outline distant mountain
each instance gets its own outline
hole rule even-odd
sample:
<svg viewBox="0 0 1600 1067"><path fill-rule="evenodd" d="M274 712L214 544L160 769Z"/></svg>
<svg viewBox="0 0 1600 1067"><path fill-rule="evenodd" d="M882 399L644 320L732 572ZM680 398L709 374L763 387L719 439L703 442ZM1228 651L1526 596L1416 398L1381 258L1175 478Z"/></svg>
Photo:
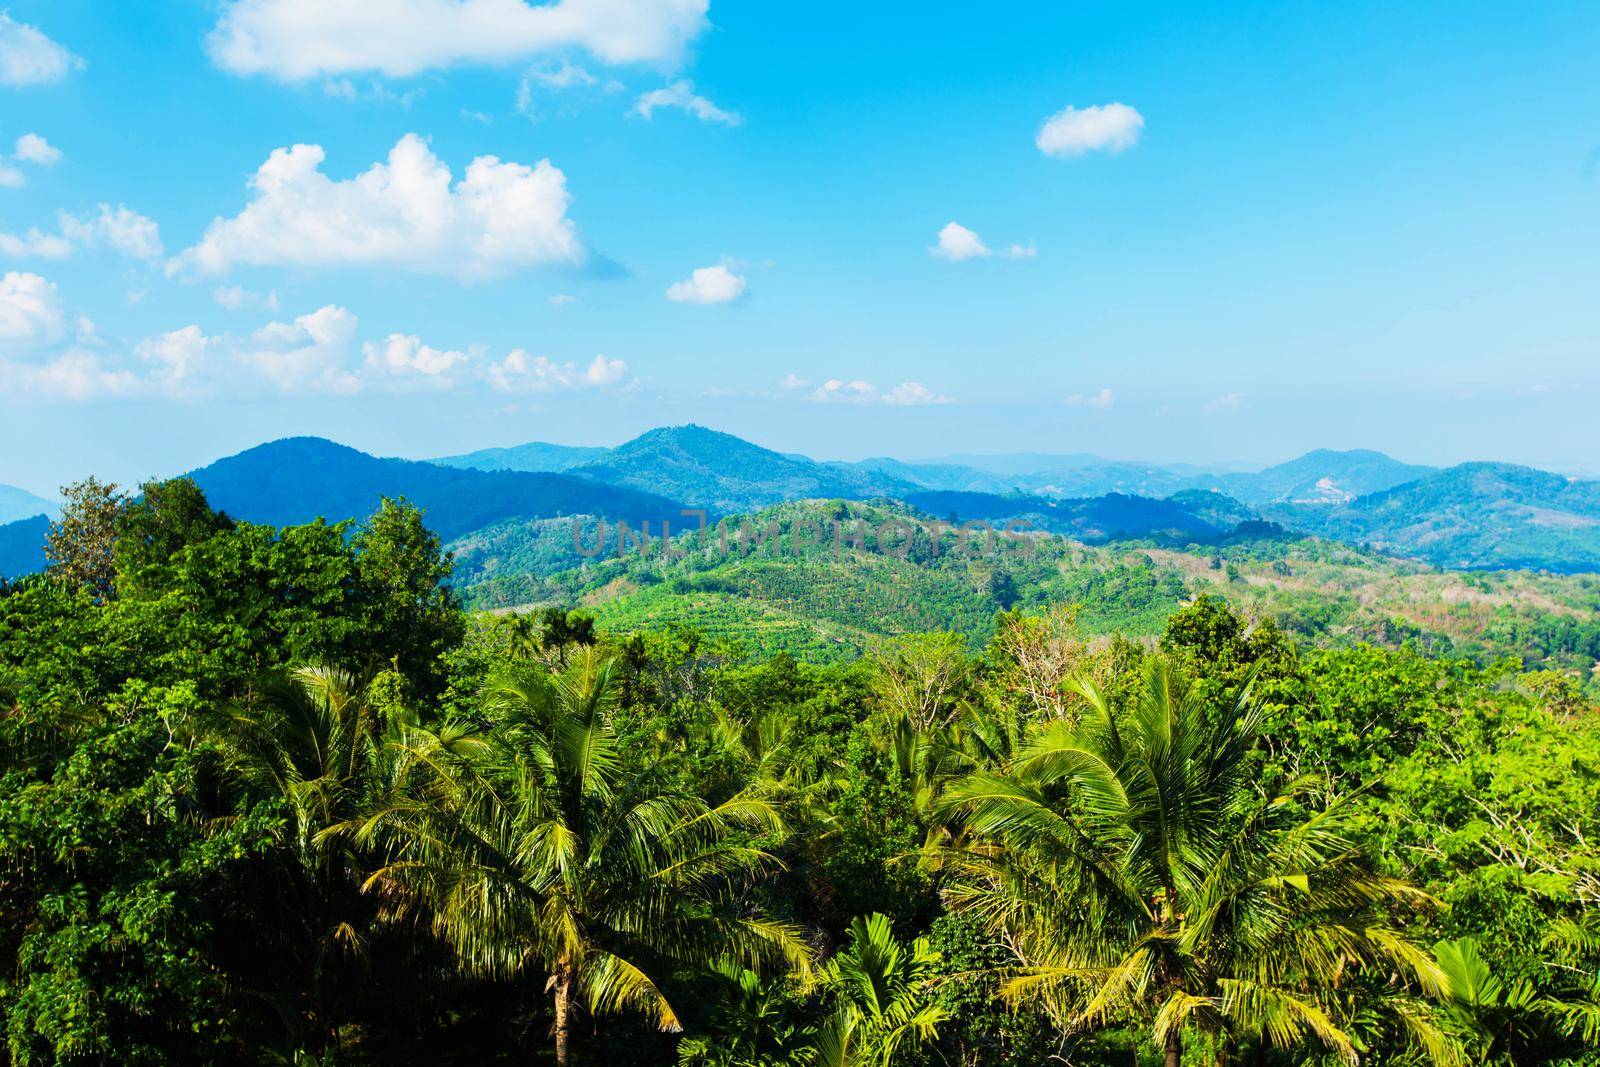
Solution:
<svg viewBox="0 0 1600 1067"><path fill-rule="evenodd" d="M1089 498L1051 500L1028 496L951 492L925 492L908 495L905 502L937 518L959 522L984 521L1001 530L1011 520L1026 524L1025 529L1066 535L1084 542L1097 544L1120 539L1151 539L1178 544L1215 543L1231 535L1241 524L1255 520L1255 515L1227 497L1199 491L1165 500L1111 493Z"/></svg>
<svg viewBox="0 0 1600 1067"><path fill-rule="evenodd" d="M613 449L600 460L571 468L568 473L608 484L664 493L693 506L721 513L745 511L782 502L815 497L865 498L876 496L899 496L918 487L886 474L779 453L734 436L694 425L655 429Z"/></svg>
<svg viewBox="0 0 1600 1067"><path fill-rule="evenodd" d="M895 479L923 489L1006 493L1016 489L1015 480L991 472L957 464L925 463L910 463L886 457L876 457L851 463L829 463L830 466L850 468Z"/></svg>
<svg viewBox="0 0 1600 1067"><path fill-rule="evenodd" d="M559 473L583 464L597 461L611 450L603 447L570 446L538 442L532 442L517 446L484 449L461 455L442 457L429 461L440 465L488 471L513 471Z"/></svg>
<svg viewBox="0 0 1600 1067"><path fill-rule="evenodd" d="M1413 557L1451 568L1527 568L1571 572L1600 570L1600 482L1579 481L1530 468L1501 463L1472 463L1456 466L1398 486L1363 496L1341 507L1292 506L1275 510L1287 521L1336 539L1367 544L1390 554Z"/></svg>
<svg viewBox="0 0 1600 1067"><path fill-rule="evenodd" d="M44 569L46 563L44 548L45 537L50 520L41 515L0 525L0 578L13 579Z"/></svg>
<svg viewBox="0 0 1600 1067"><path fill-rule="evenodd" d="M1010 478L1023 475L1096 466L1112 462L1089 453L1056 454L1025 452L1000 454L964 453L947 455L924 461L920 465L962 466Z"/></svg>
<svg viewBox="0 0 1600 1067"><path fill-rule="evenodd" d="M1216 479L1221 490L1247 503L1343 504L1365 495L1385 490L1435 474L1438 468L1403 463L1381 452L1366 450L1342 451L1319 449L1287 462L1253 473L1228 474Z"/></svg>
<svg viewBox="0 0 1600 1067"><path fill-rule="evenodd" d="M239 519L280 525L302 523L322 516L332 521L369 516L383 496L403 496L425 511L427 525L447 540L511 517L540 518L585 514L621 518L632 522L678 516L680 505L662 496L558 474L529 472L492 472L446 467L430 463L380 458L320 438L302 437L271 441L190 473L214 506Z"/></svg>
<svg viewBox="0 0 1600 1067"><path fill-rule="evenodd" d="M57 503L38 496L27 491L13 486L0 484L0 525L39 515L54 517L59 509Z"/></svg>

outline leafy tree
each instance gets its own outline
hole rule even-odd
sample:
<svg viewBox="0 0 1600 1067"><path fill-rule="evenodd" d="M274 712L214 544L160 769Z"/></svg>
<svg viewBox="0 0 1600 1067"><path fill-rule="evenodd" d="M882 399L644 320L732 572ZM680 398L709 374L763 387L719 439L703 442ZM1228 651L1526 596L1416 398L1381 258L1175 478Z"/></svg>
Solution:
<svg viewBox="0 0 1600 1067"><path fill-rule="evenodd" d="M115 551L120 518L126 499L117 485L89 478L61 488L63 501L59 518L51 524L46 536L46 556L53 574L70 587L85 587L101 598L111 593L115 574Z"/></svg>
<svg viewBox="0 0 1600 1067"><path fill-rule="evenodd" d="M384 497L379 508L351 538L357 575L371 606L370 633L375 637L374 660L388 652L388 659L406 680L428 695L436 695L444 685L440 657L462 640L464 626L457 600L447 584L452 568L451 560L443 553L439 537L424 527L422 513L403 499L394 500Z"/></svg>
<svg viewBox="0 0 1600 1067"><path fill-rule="evenodd" d="M200 489L190 478L144 483L138 497L125 503L116 519L115 564L119 582L124 587L137 584L147 572L165 567L183 550L233 528L234 524L227 516L213 510Z"/></svg>
<svg viewBox="0 0 1600 1067"><path fill-rule="evenodd" d="M207 801L203 755L172 744L169 720L184 708L184 694L149 692L88 714L52 749L61 756L0 774L0 995L10 1063L17 1065L112 1063L136 1065L207 1064L236 1059L248 1034L233 1010L229 977L214 951L227 900L246 886L250 859L269 847L272 819L252 812L205 830L215 811ZM0 751L13 744L16 726L41 727L8 715L0 724Z"/></svg>

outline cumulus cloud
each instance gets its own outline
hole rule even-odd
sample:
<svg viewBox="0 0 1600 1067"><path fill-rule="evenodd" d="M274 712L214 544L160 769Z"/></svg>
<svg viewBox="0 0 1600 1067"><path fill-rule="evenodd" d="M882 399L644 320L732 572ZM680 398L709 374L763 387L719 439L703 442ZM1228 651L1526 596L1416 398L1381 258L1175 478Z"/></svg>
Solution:
<svg viewBox="0 0 1600 1067"><path fill-rule="evenodd" d="M382 265L473 280L532 266L581 263L586 255L574 224L565 216L570 199L563 172L544 159L532 167L491 156L476 157L453 186L451 171L416 134L407 134L390 150L387 160L346 181L331 180L320 169L325 154L321 146L301 144L273 151L251 181L254 197L237 216L213 220L202 240L169 263L169 273L191 272L219 275L238 265L330 267Z"/></svg>
<svg viewBox="0 0 1600 1067"><path fill-rule="evenodd" d="M440 384L450 384L449 374L466 363L468 358L467 353L457 350L441 350L425 344L415 335L392 333L380 345L368 341L363 348L367 368L393 376L419 375Z"/></svg>
<svg viewBox="0 0 1600 1067"><path fill-rule="evenodd" d="M928 250L933 257L957 262L973 259L990 257L997 254L985 244L976 232L952 220L938 232L936 243ZM1013 243L999 254L1005 258L1020 259L1035 258L1036 250L1030 242L1028 246Z"/></svg>
<svg viewBox="0 0 1600 1067"><path fill-rule="evenodd" d="M17 21L0 9L0 86L25 87L59 81L72 71L82 67L84 62L34 27Z"/></svg>
<svg viewBox="0 0 1600 1067"><path fill-rule="evenodd" d="M562 293L549 296L548 303L552 306L557 307L571 305L579 302L577 297L569 294Z"/></svg>
<svg viewBox="0 0 1600 1067"><path fill-rule="evenodd" d="M59 162L63 157L63 153L40 135L30 132L19 137L15 144L14 158L20 161L42 166L50 166Z"/></svg>
<svg viewBox="0 0 1600 1067"><path fill-rule="evenodd" d="M734 273L726 264L694 269L689 278L672 284L666 291L667 298L675 302L690 303L705 305L727 303L738 299L746 293L747 285L744 277Z"/></svg>
<svg viewBox="0 0 1600 1067"><path fill-rule="evenodd" d="M9 272L0 277L0 390L8 395L75 400L126 393L136 386L133 374L106 365L100 355L87 347L95 343L93 324L83 317L73 323L54 284L35 273Z"/></svg>
<svg viewBox="0 0 1600 1067"><path fill-rule="evenodd" d="M66 258L73 252L71 243L59 235L42 232L36 228L30 228L25 234L0 233L0 254L10 258L36 258L57 260Z"/></svg>
<svg viewBox="0 0 1600 1067"><path fill-rule="evenodd" d="M60 216L61 231L65 238L84 246L103 244L128 257L153 261L165 254L158 225L151 219L122 205L112 208L109 204L100 203L95 214L80 218L64 213Z"/></svg>
<svg viewBox="0 0 1600 1067"><path fill-rule="evenodd" d="M0 188L17 188L26 184L26 173L14 163L48 167L60 161L63 154L42 137L34 133L27 133L16 139L14 153L7 157L0 157Z"/></svg>
<svg viewBox="0 0 1600 1067"><path fill-rule="evenodd" d="M628 380L626 362L599 354L590 363L558 362L517 349L493 363L481 347L445 348L429 344L417 335L395 332L362 342L356 314L333 303L286 321L270 321L251 332L210 334L193 324L148 337L130 349L109 351L88 320L70 315L54 285L36 274L12 272L0 277L0 388L26 399L83 400L119 394L195 402L219 396L335 395L465 387L515 393L614 387ZM263 300L254 294L241 293L238 307ZM220 290L224 302L236 302L236 295Z"/></svg>
<svg viewBox="0 0 1600 1067"><path fill-rule="evenodd" d="M396 77L467 63L501 64L580 48L607 63L679 63L687 46L706 28L709 0L558 0L552 3L530 3L523 0L365 0L358 4L336 4L321 0L228 0L206 43L215 64L237 75L264 75L288 81L368 71Z"/></svg>
<svg viewBox="0 0 1600 1067"><path fill-rule="evenodd" d="M65 336L67 319L57 287L39 274L12 271L0 276L0 354L41 347L59 341Z"/></svg>
<svg viewBox="0 0 1600 1067"><path fill-rule="evenodd" d="M1118 102L1081 108L1068 106L1050 116L1041 124L1035 139L1036 147L1046 155L1061 158L1078 156L1091 151L1121 152L1137 143L1144 124L1144 118L1136 109Z"/></svg>
<svg viewBox="0 0 1600 1067"><path fill-rule="evenodd" d="M954 221L950 221L939 231L936 244L930 249L930 253L936 257L956 261L986 257L992 254L990 249L983 243L978 234Z"/></svg>
<svg viewBox="0 0 1600 1067"><path fill-rule="evenodd" d="M731 126L739 126L743 120L739 114L721 109L707 98L695 93L690 81L680 80L665 87L643 93L636 101L633 112L648 121L657 109L675 109L684 111L704 122L716 123Z"/></svg>
<svg viewBox="0 0 1600 1067"><path fill-rule="evenodd" d="M621 360L598 355L584 368L573 362L557 362L541 355L535 356L519 348L511 351L501 360L490 366L487 376L491 387L497 391L511 393L540 393L581 387L598 388L614 386L622 382L627 375L627 364Z"/></svg>
<svg viewBox="0 0 1600 1067"><path fill-rule="evenodd" d="M1074 394L1066 398L1064 402L1067 406L1107 409L1113 407L1115 398L1113 391L1109 388L1102 388L1098 393L1088 394Z"/></svg>
<svg viewBox="0 0 1600 1067"><path fill-rule="evenodd" d="M191 398L228 390L254 392L264 388L287 394L322 393L349 394L360 390L362 381L350 366L358 322L356 315L341 307L328 305L288 322L272 322L245 336L224 335L208 336L195 324L150 338L138 344L134 354L149 368L149 385L154 391L179 398Z"/></svg>
<svg viewBox="0 0 1600 1067"><path fill-rule="evenodd" d="M64 259L71 255L76 247L104 245L126 256L147 260L157 260L164 252L156 222L120 204L115 210L106 204L100 204L97 213L80 218L63 212L58 217L61 232L52 235L33 227L22 235L0 232L0 255L16 258Z"/></svg>
<svg viewBox="0 0 1600 1067"><path fill-rule="evenodd" d="M780 383L780 387L788 391L803 389L810 387L812 383L809 379L800 376L790 371Z"/></svg>
<svg viewBox="0 0 1600 1067"><path fill-rule="evenodd" d="M861 379L828 379L810 394L812 400L825 403L874 404L882 403L897 406L913 406L955 403L954 398L938 394L920 382L908 381L887 390L881 390L872 382Z"/></svg>

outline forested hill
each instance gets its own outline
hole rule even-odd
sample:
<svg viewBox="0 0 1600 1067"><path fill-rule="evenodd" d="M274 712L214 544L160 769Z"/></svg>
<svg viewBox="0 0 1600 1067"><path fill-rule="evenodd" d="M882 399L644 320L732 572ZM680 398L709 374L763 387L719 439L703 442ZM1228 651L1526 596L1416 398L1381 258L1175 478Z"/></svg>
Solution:
<svg viewBox="0 0 1600 1067"><path fill-rule="evenodd" d="M583 464L598 461L611 450L603 447L568 446L538 442L532 443L502 448L489 448L454 456L441 457L430 461L440 465L489 471L514 471L560 473Z"/></svg>
<svg viewBox="0 0 1600 1067"><path fill-rule="evenodd" d="M1600 483L1576 480L1526 467L1494 463L1472 463L1452 467L1416 481L1361 497L1343 507L1299 508L1280 512L1285 521L1338 539L1369 544L1392 554L1421 557L1442 566L1473 568L1526 568L1576 572L1600 570Z"/></svg>
<svg viewBox="0 0 1600 1067"><path fill-rule="evenodd" d="M724 513L749 510L789 500L823 497L862 498L872 496L899 496L916 488L912 484L875 472L820 463L805 457L782 454L734 436L693 425L655 429L608 452L601 460L572 468L571 473L615 485L659 491L701 507Z"/></svg>
<svg viewBox="0 0 1600 1067"><path fill-rule="evenodd" d="M542 518L582 514L622 518L632 522L679 514L680 504L654 493L557 474L528 472L490 472L446 467L430 463L380 458L317 437L298 437L274 441L217 461L190 474L214 506L238 519L280 525L306 522L319 517L333 521L370 515L383 496L404 497L423 510L430 527L442 537L452 538L509 517Z"/></svg>

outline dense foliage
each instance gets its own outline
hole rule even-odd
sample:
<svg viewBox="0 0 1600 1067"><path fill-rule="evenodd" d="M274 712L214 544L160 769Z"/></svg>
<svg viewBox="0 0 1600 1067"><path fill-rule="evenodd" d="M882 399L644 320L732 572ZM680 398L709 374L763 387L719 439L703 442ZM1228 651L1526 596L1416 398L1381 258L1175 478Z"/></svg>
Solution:
<svg viewBox="0 0 1600 1067"><path fill-rule="evenodd" d="M1600 1064L1600 725L1584 678L1562 657L1593 653L1590 615L1506 617L1550 654L1464 657L1415 635L1378 643L1333 625L1280 629L1252 584L1219 574L1203 596L1159 550L1107 558L1057 542L1004 565L915 543L906 557L688 559L657 564L645 613L468 614L449 587L451 562L414 507L388 499L364 522L266 527L216 513L194 483L176 480L125 498L95 485L69 495L46 572L0 589L0 1011L6 1063L485 1063L795 1065L1348 1063ZM844 631L826 602L871 595L883 625L826 646L764 637L759 617L717 614L748 580ZM618 559L593 564L584 582L640 586L646 567ZM1281 551L1242 543L1225 565L1269 573ZM1338 567L1311 543L1287 567Z"/></svg>

